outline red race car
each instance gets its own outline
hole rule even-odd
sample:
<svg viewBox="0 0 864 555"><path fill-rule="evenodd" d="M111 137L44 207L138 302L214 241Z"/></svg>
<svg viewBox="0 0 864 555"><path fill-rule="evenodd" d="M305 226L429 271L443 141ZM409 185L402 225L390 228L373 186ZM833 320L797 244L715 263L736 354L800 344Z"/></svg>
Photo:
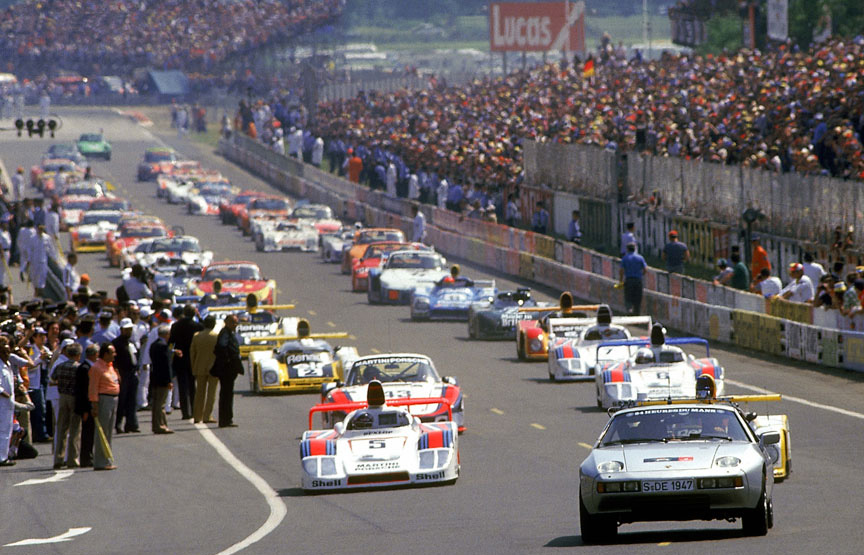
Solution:
<svg viewBox="0 0 864 555"><path fill-rule="evenodd" d="M258 265L252 262L242 261L226 261L211 264L203 269L201 280L196 284L193 294L201 296L214 293L213 285L216 280L220 280L222 285L221 292L244 296L254 293L258 299L259 304L275 305L276 293L276 280L268 280L262 274Z"/></svg>

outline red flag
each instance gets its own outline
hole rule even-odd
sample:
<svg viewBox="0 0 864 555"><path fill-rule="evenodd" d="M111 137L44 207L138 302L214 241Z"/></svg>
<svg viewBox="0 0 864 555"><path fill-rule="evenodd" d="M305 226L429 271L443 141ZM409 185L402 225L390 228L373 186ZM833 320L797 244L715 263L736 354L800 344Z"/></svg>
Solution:
<svg viewBox="0 0 864 555"><path fill-rule="evenodd" d="M593 77L595 73L594 61L591 57L584 63L583 70L583 77Z"/></svg>

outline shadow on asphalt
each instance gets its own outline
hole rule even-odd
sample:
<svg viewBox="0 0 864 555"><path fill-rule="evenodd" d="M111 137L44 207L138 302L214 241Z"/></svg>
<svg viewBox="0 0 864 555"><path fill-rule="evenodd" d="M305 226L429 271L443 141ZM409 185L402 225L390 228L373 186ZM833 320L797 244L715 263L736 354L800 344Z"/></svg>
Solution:
<svg viewBox="0 0 864 555"><path fill-rule="evenodd" d="M662 542L677 543L713 541L743 537L743 531L736 529L726 529L722 530L712 529L689 529L678 531L640 532L626 533L619 533L615 541L609 543L622 545L657 544ZM581 536L575 535L573 536L562 536L549 541L544 547L590 547L583 542Z"/></svg>
<svg viewBox="0 0 864 555"><path fill-rule="evenodd" d="M292 488L284 488L277 491L278 495L281 497L303 497L305 494L303 489L298 487L294 487Z"/></svg>

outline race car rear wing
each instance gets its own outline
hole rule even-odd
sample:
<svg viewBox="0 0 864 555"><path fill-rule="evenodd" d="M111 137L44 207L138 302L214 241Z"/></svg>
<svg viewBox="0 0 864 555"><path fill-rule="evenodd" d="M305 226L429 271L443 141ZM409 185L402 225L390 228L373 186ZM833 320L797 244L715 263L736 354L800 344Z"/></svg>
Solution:
<svg viewBox="0 0 864 555"><path fill-rule="evenodd" d="M356 410L369 407L367 400L347 403L329 403L319 404L312 407L309 412L309 430L313 429L313 418L314 414L324 412L343 412L347 413ZM430 397L428 398L402 398L390 399L386 401L385 406L391 406L436 405L446 405L449 419L452 422L452 404L450 400L442 397Z"/></svg>
<svg viewBox="0 0 864 555"><path fill-rule="evenodd" d="M648 330L650 330L653 324L653 319L649 316L618 316L616 317L612 317L611 323L617 325L631 325L635 326L642 325L647 325Z"/></svg>
<svg viewBox="0 0 864 555"><path fill-rule="evenodd" d="M551 312L560 310L560 306L552 306L550 307L523 307L518 309L519 312ZM600 305L574 305L572 308L572 312L596 312Z"/></svg>
<svg viewBox="0 0 864 555"><path fill-rule="evenodd" d="M303 338L322 339L348 338L350 335L346 332L333 332L329 333L318 333L301 336L297 335L277 335L253 337L249 338L249 342L291 341Z"/></svg>
<svg viewBox="0 0 864 555"><path fill-rule="evenodd" d="M708 341L704 338L692 337L682 337L678 338L666 338L664 344L669 345L676 346L692 344L705 346L706 350L706 356L710 356L710 349ZM598 350L603 347L624 346L651 347L651 341L648 337L641 339L617 340L604 342L597 345Z"/></svg>
<svg viewBox="0 0 864 555"><path fill-rule="evenodd" d="M262 310L272 311L279 310L290 310L296 308L296 305L290 304L283 305L259 305L255 307L248 308L244 306L237 306L239 305L217 306L208 308L208 312L222 312L242 310L252 313Z"/></svg>

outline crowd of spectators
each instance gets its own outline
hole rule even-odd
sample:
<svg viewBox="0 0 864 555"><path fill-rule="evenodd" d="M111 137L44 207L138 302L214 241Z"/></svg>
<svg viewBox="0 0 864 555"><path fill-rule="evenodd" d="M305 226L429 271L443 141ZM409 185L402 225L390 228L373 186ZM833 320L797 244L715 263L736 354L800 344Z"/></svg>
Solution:
<svg viewBox="0 0 864 555"><path fill-rule="evenodd" d="M130 75L132 70L143 67L166 69L206 70L233 55L254 52L263 45L277 43L312 29L338 16L344 8L345 0L318 0L314 2L299 0L116 0L111 2L60 0L27 0L12 5L0 14L0 50L8 66L18 72L37 75L49 68L58 68L86 73Z"/></svg>

